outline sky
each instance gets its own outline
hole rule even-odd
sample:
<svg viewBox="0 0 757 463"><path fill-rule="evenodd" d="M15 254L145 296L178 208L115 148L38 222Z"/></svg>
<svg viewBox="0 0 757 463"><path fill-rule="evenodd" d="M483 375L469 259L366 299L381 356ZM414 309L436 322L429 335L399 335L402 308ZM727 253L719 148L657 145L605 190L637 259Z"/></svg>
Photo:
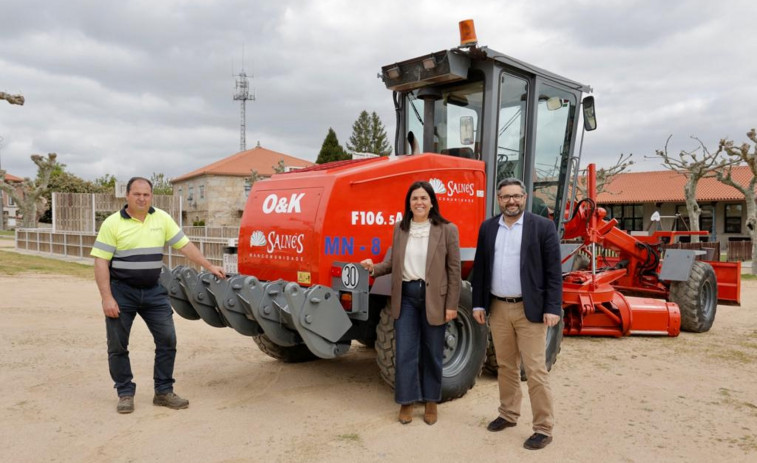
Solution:
<svg viewBox="0 0 757 463"><path fill-rule="evenodd" d="M746 132L757 125L757 37L754 33L757 5L753 0L573 0L418 1L308 0L235 0L69 1L5 0L0 17L0 91L23 94L27 102L21 107L0 100L0 167L21 178L37 175L30 155L56 152L68 171L89 180L111 173L120 180L159 173L173 178L240 151L240 102L233 100L235 73L247 72L256 100L247 102L247 149L259 143L264 147L314 162L329 128L334 129L342 146L348 141L354 122L362 110L378 113L393 144L395 123L391 93L377 77L381 66L459 45L458 21L474 19L479 44L593 87L599 128L585 135L582 161L610 167L621 153L633 153L634 171L662 169L654 151L663 148L671 135L668 151L673 154L698 147L697 137L713 152L722 137L746 143Z"/></svg>

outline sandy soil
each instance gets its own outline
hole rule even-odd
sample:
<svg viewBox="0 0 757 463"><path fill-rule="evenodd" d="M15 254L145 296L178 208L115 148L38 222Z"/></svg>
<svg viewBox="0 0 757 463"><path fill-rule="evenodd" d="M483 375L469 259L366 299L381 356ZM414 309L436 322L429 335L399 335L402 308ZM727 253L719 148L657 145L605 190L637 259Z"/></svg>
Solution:
<svg viewBox="0 0 757 463"><path fill-rule="evenodd" d="M131 339L132 362L138 387L135 413L121 416L115 412L116 398L107 369L104 323L94 282L67 277L26 275L0 278L0 453L6 462L51 461L323 462L474 461L584 462L738 462L757 461L757 282L744 282L742 307L720 306L713 330L703 334L683 334L677 338L567 338L551 376L556 405L555 441L538 453L522 449L522 443L530 434L530 408L526 399L520 425L499 433L486 432L486 423L497 415L497 380L485 375L464 398L440 405L440 421L431 427L422 422L418 406L415 420L405 427L397 422L392 392L379 378L373 351L356 344L345 357L302 364L284 364L265 356L251 341L229 329L221 329L176 317L179 345L176 392L190 399L190 408L178 411L152 406L152 341L143 322L136 322Z"/></svg>

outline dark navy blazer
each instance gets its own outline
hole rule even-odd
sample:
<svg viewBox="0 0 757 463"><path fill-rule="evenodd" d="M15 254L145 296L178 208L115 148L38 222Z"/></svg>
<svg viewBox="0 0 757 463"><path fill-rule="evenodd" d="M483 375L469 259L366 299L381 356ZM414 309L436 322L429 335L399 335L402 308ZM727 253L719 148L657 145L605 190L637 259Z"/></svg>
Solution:
<svg viewBox="0 0 757 463"><path fill-rule="evenodd" d="M528 320L539 323L543 322L543 313L561 315L562 299L562 275L559 239L554 223L549 219L524 211L522 238L520 257L520 278L525 314ZM474 262L472 287L473 307L484 307L488 313L490 308L492 272L493 267L495 243L499 226L500 214L483 222L480 228Z"/></svg>

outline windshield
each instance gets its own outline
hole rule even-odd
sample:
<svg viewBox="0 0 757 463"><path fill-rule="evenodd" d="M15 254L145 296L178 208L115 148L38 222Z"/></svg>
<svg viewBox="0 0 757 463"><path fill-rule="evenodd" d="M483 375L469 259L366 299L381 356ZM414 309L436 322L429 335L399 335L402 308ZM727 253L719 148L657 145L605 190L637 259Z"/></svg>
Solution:
<svg viewBox="0 0 757 463"><path fill-rule="evenodd" d="M576 97L571 93L544 84L540 89L537 118L534 171L533 180L533 195L532 212L549 217L554 217L554 212L559 209L561 201L564 195L564 182L561 183L561 174L566 175L570 153L576 103Z"/></svg>
<svg viewBox="0 0 757 463"><path fill-rule="evenodd" d="M407 94L407 112L406 116L408 135L406 139L417 141L417 146L408 146L406 152L410 153L421 152L430 152L477 159L481 159L481 114L483 103L483 81L477 81L455 86L446 87L441 89L442 97L434 103L434 135L433 146L423 146L423 131L424 101L417 98L417 90L412 91Z"/></svg>

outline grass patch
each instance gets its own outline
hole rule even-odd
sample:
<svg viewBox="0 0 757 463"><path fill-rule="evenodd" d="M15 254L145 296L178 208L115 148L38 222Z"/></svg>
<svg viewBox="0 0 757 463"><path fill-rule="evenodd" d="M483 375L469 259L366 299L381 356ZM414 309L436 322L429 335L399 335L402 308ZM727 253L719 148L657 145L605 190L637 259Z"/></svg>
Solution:
<svg viewBox="0 0 757 463"><path fill-rule="evenodd" d="M15 275L27 273L34 273L64 275L92 279L94 274L93 266L42 257L20 254L13 252L0 251L0 275Z"/></svg>
<svg viewBox="0 0 757 463"><path fill-rule="evenodd" d="M757 280L757 275L752 274L748 273L742 273L741 275L741 279L744 280Z"/></svg>
<svg viewBox="0 0 757 463"><path fill-rule="evenodd" d="M11 230L0 230L0 237L7 237L14 238L15 236L15 231Z"/></svg>
<svg viewBox="0 0 757 463"><path fill-rule="evenodd" d="M337 436L339 440L357 442L361 442L361 438L359 434L355 433L349 433L345 434L342 434Z"/></svg>

